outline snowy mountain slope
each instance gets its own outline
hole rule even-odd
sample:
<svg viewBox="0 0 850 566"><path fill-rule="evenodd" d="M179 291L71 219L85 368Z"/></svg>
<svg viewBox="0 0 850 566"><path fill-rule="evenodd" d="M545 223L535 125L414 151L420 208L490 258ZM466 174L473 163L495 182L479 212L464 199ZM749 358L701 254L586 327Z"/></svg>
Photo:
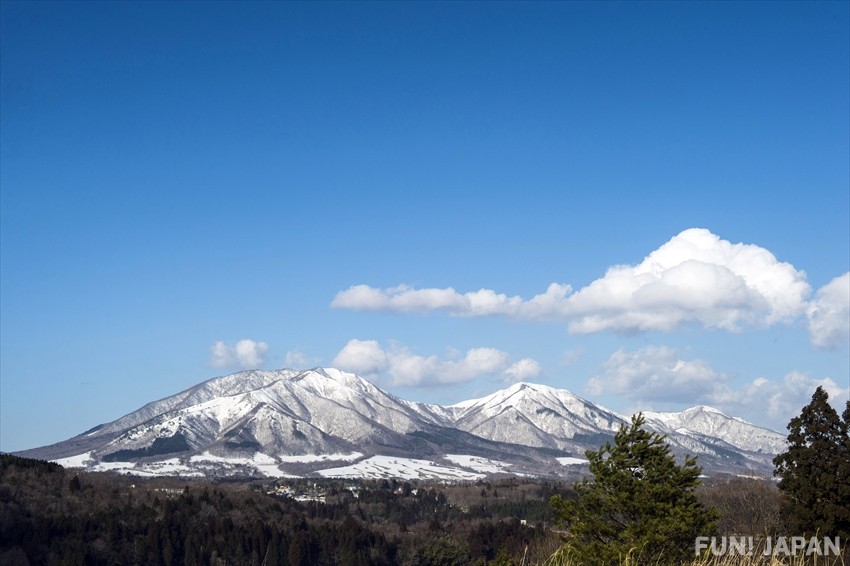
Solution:
<svg viewBox="0 0 850 566"><path fill-rule="evenodd" d="M297 373L292 370L266 371L251 370L211 379L179 393L145 405L140 409L117 420L92 430L91 435L100 435L123 431L148 421L153 418L168 412L179 407L198 405L216 398L231 396L262 388L277 380L286 378Z"/></svg>
<svg viewBox="0 0 850 566"><path fill-rule="evenodd" d="M601 433L614 433L627 419L576 396L568 391L531 383L519 383L483 398L462 402L449 407L453 414L456 428L493 440L527 445L570 450L575 448L577 436L596 437Z"/></svg>
<svg viewBox="0 0 850 566"><path fill-rule="evenodd" d="M439 461L447 454L464 455L460 462L491 460L504 463L503 473L558 475L563 458L578 458L610 439L628 419L566 391L542 385L520 383L482 398L443 407L401 400L356 375L329 368L308 370L248 371L212 379L56 445L23 452L27 456L77 463L95 469L108 469L213 474L218 463L222 474L310 475L346 462L346 470L358 470L357 461L378 456ZM703 406L678 413L646 413L649 426L666 435L676 454L698 454L706 471L768 471L772 455L784 449L783 436Z"/></svg>
<svg viewBox="0 0 850 566"><path fill-rule="evenodd" d="M123 432L94 453L108 457L111 450L141 450L159 439L182 438L187 450L213 446L226 449L259 449L264 453L297 454L352 450L355 446L372 441L390 441L396 436L422 429L424 425L442 423L426 408L402 401L380 390L359 377L332 369L317 369L303 372L284 370L277 372L244 372L212 380L173 397L151 404L96 431L92 435L109 434L124 426Z"/></svg>
<svg viewBox="0 0 850 566"><path fill-rule="evenodd" d="M738 449L750 452L762 452L768 454L776 454L785 450L786 441L785 436L777 432L757 426L737 417L730 417L716 409L704 406L696 406L680 412L645 412L644 415L650 425L678 432L680 434L694 434L719 439Z"/></svg>

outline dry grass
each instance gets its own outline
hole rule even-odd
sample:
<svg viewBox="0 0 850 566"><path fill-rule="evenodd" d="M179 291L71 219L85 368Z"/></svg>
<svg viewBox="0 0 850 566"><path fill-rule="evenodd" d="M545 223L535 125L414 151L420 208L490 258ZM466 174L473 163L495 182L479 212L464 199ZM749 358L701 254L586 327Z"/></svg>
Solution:
<svg viewBox="0 0 850 566"><path fill-rule="evenodd" d="M741 556L737 555L714 556L709 554L695 559L691 562L684 563L679 566L850 566L850 558L844 560L848 555L848 548L842 548L843 552L841 556L763 556L758 554ZM586 566L572 556L568 547L562 547L539 566ZM642 560L640 554L635 550L621 561L619 566L635 566L639 565L652 566L666 566L667 563L660 560L654 563Z"/></svg>
<svg viewBox="0 0 850 566"><path fill-rule="evenodd" d="M754 555L756 556L731 556L719 557L711 556L698 559L687 566L844 566L845 562L842 557L826 556L778 557Z"/></svg>

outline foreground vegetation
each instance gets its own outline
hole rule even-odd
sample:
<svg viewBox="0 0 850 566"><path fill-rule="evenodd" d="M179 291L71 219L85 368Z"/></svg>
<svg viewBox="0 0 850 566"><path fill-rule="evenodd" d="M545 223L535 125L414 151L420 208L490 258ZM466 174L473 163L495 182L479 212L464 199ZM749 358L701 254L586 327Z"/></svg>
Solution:
<svg viewBox="0 0 850 566"><path fill-rule="evenodd" d="M809 404L789 422L787 450L773 459L780 493L779 504L765 508L763 499L753 512L758 521L724 536L717 530L723 496L719 505L705 505L697 495L701 471L693 456L678 464L664 436L646 429L642 414L633 415L630 426L622 426L613 439L598 450L587 452L591 476L576 484L577 497L570 501L556 495L551 499L558 523L565 529L564 544L548 562L552 564L580 564L584 566L618 566L624 564L655 566L686 564L696 556L696 564L738 563L757 564L785 558L802 563L843 563L840 540L850 540L850 400L842 416L829 404L827 392L818 386Z"/></svg>
<svg viewBox="0 0 850 566"><path fill-rule="evenodd" d="M681 566L845 566L850 565L850 559L846 555L834 557L804 556L779 557L754 555L750 556L714 556L695 558L689 562L684 562ZM542 566L584 566L583 562L578 561L563 549L560 549L544 562ZM640 561L636 553L625 558L619 563L623 566L632 566Z"/></svg>
<svg viewBox="0 0 850 566"><path fill-rule="evenodd" d="M555 495L551 501L558 520L567 532L566 549L579 563L599 565L615 564L638 549L639 562L681 563L694 554L694 541L700 536L716 534L717 512L699 502L695 491L700 482L701 469L696 465L696 458L686 458L682 464L678 464L664 436L645 429L645 418L639 414L633 417L629 427L622 427L613 439L598 450L587 452L592 479L586 478L575 486L577 497L569 501Z"/></svg>

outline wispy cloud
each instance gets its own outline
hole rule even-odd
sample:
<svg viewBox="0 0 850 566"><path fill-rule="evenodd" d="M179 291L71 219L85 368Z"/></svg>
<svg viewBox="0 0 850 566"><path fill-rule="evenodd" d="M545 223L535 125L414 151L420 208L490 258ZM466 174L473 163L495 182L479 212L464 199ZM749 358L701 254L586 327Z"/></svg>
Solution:
<svg viewBox="0 0 850 566"><path fill-rule="evenodd" d="M560 365L566 367L570 366L574 364L587 354L587 349L584 347L578 347L565 351L561 357L560 361Z"/></svg>
<svg viewBox="0 0 850 566"><path fill-rule="evenodd" d="M815 379L801 372L790 372L780 381L759 377L741 386L734 386L729 376L717 371L702 359L684 360L676 349L663 346L650 346L631 352L620 350L614 353L602 367L600 372L587 382L586 391L592 395L609 394L622 395L632 400L635 406L647 408L682 408L686 405L706 404L714 406L732 415L746 413L756 422L767 423L780 430L807 403L818 386L824 387L835 406L840 408L850 394L850 389L843 388L830 378Z"/></svg>
<svg viewBox="0 0 850 566"><path fill-rule="evenodd" d="M811 397L816 388L820 386L829 394L831 404L841 413L850 394L850 388L844 388L829 378L816 379L802 372L792 371L784 376L781 381L775 381L764 378L757 378L739 390L730 391L728 397L720 402L732 410L736 408L752 407L759 408L768 418L768 422L772 419L781 430L793 416L798 415L803 407L811 401Z"/></svg>
<svg viewBox="0 0 850 566"><path fill-rule="evenodd" d="M718 389L725 388L726 377L712 369L707 363L701 360L682 360L677 349L661 346L649 346L636 351L630 352L621 349L614 353L603 366L601 372L589 380L586 386L587 392L592 395L607 393L619 394L635 399L652 402L656 401L675 402L704 402L713 400Z"/></svg>
<svg viewBox="0 0 850 566"><path fill-rule="evenodd" d="M320 359L308 356L305 352L296 349L287 352L284 359L284 364L286 368L295 369L307 369L321 365L321 361Z"/></svg>
<svg viewBox="0 0 850 566"><path fill-rule="evenodd" d="M807 310L808 323L812 346L816 348L833 350L850 348L850 271L841 276L837 277L819 290Z"/></svg>
<svg viewBox="0 0 850 566"><path fill-rule="evenodd" d="M480 376L495 375L508 379L531 377L540 374L540 365L532 358L524 358L511 365L510 357L506 352L493 348L473 348L455 359L442 359L436 355L424 356L413 353L408 347L393 342L388 348L382 347L377 340L367 340L351 339L340 351L333 360L332 366L366 376L385 376L394 386L413 386L447 384L470 381Z"/></svg>
<svg viewBox="0 0 850 566"><path fill-rule="evenodd" d="M497 315L529 321L566 320L571 332L579 334L609 331L624 333L647 331L671 331L689 323L733 331L752 326L766 326L794 320L807 310L807 298L811 291L804 272L798 270L788 263L778 261L770 251L755 245L729 242L704 229L694 228L682 232L648 255L639 264L613 266L600 278L575 292L569 284L551 283L545 292L527 300L517 296L508 296L489 289L460 293L451 288L429 288L417 289L404 285L383 289L358 284L338 293L331 303L331 307L361 310L418 313L442 311L455 316L480 316Z"/></svg>
<svg viewBox="0 0 850 566"><path fill-rule="evenodd" d="M452 288L439 289L435 288L415 289L405 285L384 289L378 289L365 285L356 285L338 293L331 303L331 307L371 311L391 311L407 313L422 313L438 310L457 316L482 316L499 315L527 319L540 319L561 317L560 307L571 290L571 286L552 283L546 292L527 301L518 296L511 297L486 289L460 294Z"/></svg>
<svg viewBox="0 0 850 566"><path fill-rule="evenodd" d="M216 368L229 369L241 368L246 369L258 368L263 365L268 348L268 346L265 342L248 339L243 339L238 341L235 345L229 345L221 341L215 342L210 348L211 356L208 364Z"/></svg>

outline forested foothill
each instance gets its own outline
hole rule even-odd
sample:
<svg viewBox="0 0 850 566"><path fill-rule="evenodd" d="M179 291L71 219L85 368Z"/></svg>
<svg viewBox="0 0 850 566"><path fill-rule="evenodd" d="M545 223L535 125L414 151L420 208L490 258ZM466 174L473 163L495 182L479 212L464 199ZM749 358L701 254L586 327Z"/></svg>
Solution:
<svg viewBox="0 0 850 566"><path fill-rule="evenodd" d="M452 485L433 485L393 480L362 481L340 480L289 480L242 482L191 481L174 478L146 478L67 470L56 464L4 455L0 456L0 564L130 564L149 565L242 564L343 565L380 564L484 564L507 557L545 558L557 548L560 539L546 527L551 520L549 497L569 492L565 485L509 480Z"/></svg>
<svg viewBox="0 0 850 566"><path fill-rule="evenodd" d="M5 455L0 456L0 564L134 564L143 565L238 564L445 565L458 564L543 564L562 545L562 533L555 527L549 499L557 494L568 501L577 496L568 484L518 479L503 479L462 484L442 485L396 480L288 480L244 482L212 482L171 478L143 478L105 473L80 472L51 463ZM696 492L703 503L719 510L719 533L783 532L780 491L767 480L725 477L706 480Z"/></svg>

